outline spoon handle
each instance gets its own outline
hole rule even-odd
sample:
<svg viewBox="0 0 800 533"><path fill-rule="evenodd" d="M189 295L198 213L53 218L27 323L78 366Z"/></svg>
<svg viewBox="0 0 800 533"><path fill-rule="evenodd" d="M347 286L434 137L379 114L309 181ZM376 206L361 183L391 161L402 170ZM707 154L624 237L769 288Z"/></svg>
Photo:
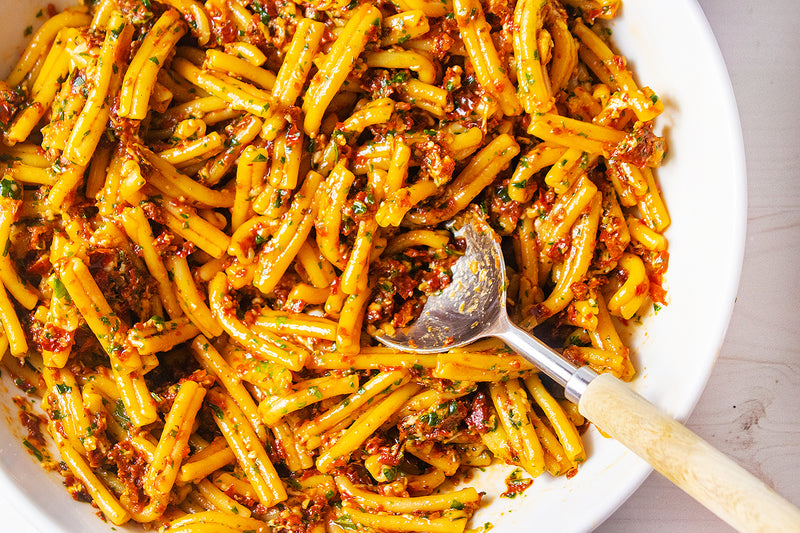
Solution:
<svg viewBox="0 0 800 533"><path fill-rule="evenodd" d="M774 492L763 483L681 424L670 417L632 390L624 382L604 373L590 382L579 400L579 411L602 430L641 457L671 481L733 527L742 532L800 531L800 510Z"/></svg>
<svg viewBox="0 0 800 533"><path fill-rule="evenodd" d="M774 492L763 483L688 429L632 390L628 385L609 374L597 375L586 367L577 368L536 338L511 323L507 317L501 316L491 334L498 337L565 388L565 397L578 404L580 413L600 429L638 455L671 481L733 527L742 532L800 532L800 510Z"/></svg>

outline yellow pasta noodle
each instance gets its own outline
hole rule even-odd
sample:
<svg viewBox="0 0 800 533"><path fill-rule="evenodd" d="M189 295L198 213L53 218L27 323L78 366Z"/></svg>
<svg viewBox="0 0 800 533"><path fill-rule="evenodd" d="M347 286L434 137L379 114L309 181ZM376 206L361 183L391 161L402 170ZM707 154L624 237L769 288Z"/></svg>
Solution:
<svg viewBox="0 0 800 533"><path fill-rule="evenodd" d="M277 398L273 397L261 403L259 407L261 418L267 426L274 427L282 416L302 408L308 405L327 398L353 392L357 387L357 376L351 375L340 378L330 377L323 377L301 383L296 386L297 390L290 394Z"/></svg>
<svg viewBox="0 0 800 533"><path fill-rule="evenodd" d="M64 28L58 32L52 45L44 60L40 71L33 84L31 89L33 97L32 104L16 116L14 120L5 132L4 139L7 144L12 144L25 141L39 120L43 117L47 110L51 106L59 88L59 80L68 74L69 68L68 48L75 46L74 40L76 33L73 28Z"/></svg>
<svg viewBox="0 0 800 533"><path fill-rule="evenodd" d="M514 11L514 24L518 27L514 34L513 43L517 66L518 94L525 111L529 113L544 113L549 111L554 105L549 78L546 71L543 67L538 34L543 25L545 2L517 1Z"/></svg>
<svg viewBox="0 0 800 533"><path fill-rule="evenodd" d="M357 419L330 449L324 451L317 459L316 466L322 472L329 472L336 463L347 459L348 455L354 451L384 422L406 401L419 390L419 386L415 384L406 384L392 393L381 402L369 409Z"/></svg>
<svg viewBox="0 0 800 533"><path fill-rule="evenodd" d="M322 115L335 94L339 90L347 75L353 67L354 60L361 52L366 44L370 29L380 27L382 17L379 11L371 5L364 4L354 12L329 52L324 65L312 80L303 104L303 109L306 114L304 122L304 129L307 134L312 136L316 134L322 121Z"/></svg>
<svg viewBox="0 0 800 533"><path fill-rule="evenodd" d="M481 85L487 92L497 98L504 113L508 115L517 115L521 110L513 86L509 80L490 35L490 27L486 21L483 10L479 2L472 0L454 0L453 9L460 33L469 57Z"/></svg>
<svg viewBox="0 0 800 533"><path fill-rule="evenodd" d="M169 492L177 477L194 421L195 417L201 406L206 390L193 381L184 381L168 415L151 464L143 481L144 491L151 499L143 514L148 520L152 519L151 513L155 515L161 515L169 502Z"/></svg>
<svg viewBox="0 0 800 533"><path fill-rule="evenodd" d="M285 488L254 431L245 420L231 398L223 393L212 389L209 393L211 405L215 408L215 421L220 428L224 436L256 493L260 502L264 505L271 505L285 500L287 496Z"/></svg>
<svg viewBox="0 0 800 533"><path fill-rule="evenodd" d="M186 31L185 26L178 12L173 10L168 10L162 15L144 40L130 64L123 80L120 95L120 116L141 119L145 118L149 96L155 84L158 71L166 61L169 53ZM117 29L112 29L109 33L113 34Z"/></svg>

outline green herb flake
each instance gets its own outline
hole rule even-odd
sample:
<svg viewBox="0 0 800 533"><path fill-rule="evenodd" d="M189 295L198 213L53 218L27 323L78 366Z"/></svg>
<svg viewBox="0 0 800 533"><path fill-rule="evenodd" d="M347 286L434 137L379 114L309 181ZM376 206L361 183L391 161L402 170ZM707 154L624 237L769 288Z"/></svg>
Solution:
<svg viewBox="0 0 800 533"><path fill-rule="evenodd" d="M39 462L42 462L44 459L42 452L33 445L26 439L24 439L23 442L24 445Z"/></svg>
<svg viewBox="0 0 800 533"><path fill-rule="evenodd" d="M511 201L511 199L508 193L508 191L507 187L503 187L497 192L497 196L505 203L507 203Z"/></svg>
<svg viewBox="0 0 800 533"><path fill-rule="evenodd" d="M0 181L0 196L14 200L20 200L22 197L22 190L14 180L10 180L5 178Z"/></svg>
<svg viewBox="0 0 800 533"><path fill-rule="evenodd" d="M266 8L262 4L259 0L254 0L251 6L255 12L259 15L263 24L268 24L271 18Z"/></svg>
<svg viewBox="0 0 800 533"><path fill-rule="evenodd" d="M352 520L351 516L347 514L344 514L332 522L338 525L344 529L351 530L357 530L357 526L355 524Z"/></svg>
<svg viewBox="0 0 800 533"><path fill-rule="evenodd" d="M212 403L210 403L210 408L214 411L215 415L218 419L223 420L225 417L224 413L220 407Z"/></svg>
<svg viewBox="0 0 800 533"><path fill-rule="evenodd" d="M450 506L451 509L459 510L463 510L465 508L465 504L457 500L453 500Z"/></svg>
<svg viewBox="0 0 800 533"><path fill-rule="evenodd" d="M323 394L317 386L312 386L308 388L308 390L309 394L320 400L324 398Z"/></svg>
<svg viewBox="0 0 800 533"><path fill-rule="evenodd" d="M397 468L395 467L383 467L382 472L387 481L387 482L391 482L395 480L397 477Z"/></svg>
<svg viewBox="0 0 800 533"><path fill-rule="evenodd" d="M401 71L402 72L398 72L391 78L390 83L395 84L403 83L409 80L409 74L405 72Z"/></svg>
<svg viewBox="0 0 800 533"><path fill-rule="evenodd" d="M357 215L365 214L367 211L367 207L363 202L359 201L355 201L352 208L353 209L353 213Z"/></svg>

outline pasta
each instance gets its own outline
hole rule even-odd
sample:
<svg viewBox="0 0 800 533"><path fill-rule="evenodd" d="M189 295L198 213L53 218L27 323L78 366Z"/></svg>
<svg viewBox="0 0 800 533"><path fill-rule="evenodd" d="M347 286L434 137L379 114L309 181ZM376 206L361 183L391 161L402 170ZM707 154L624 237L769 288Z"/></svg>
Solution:
<svg viewBox="0 0 800 533"><path fill-rule="evenodd" d="M406 354L379 345L371 336L405 327L418 317L427 299L451 283L451 267L464 250L445 223L466 210L485 218L507 244L508 302L512 318L578 363L631 380L636 370L616 328L667 302L663 282L669 256L664 231L671 223L654 174L666 150L653 125L664 105L651 89L639 86L597 19L613 18L618 0L397 1L101 0L54 14L42 25L0 89L0 242L0 347L3 365L24 392L41 403L45 432L31 421L29 447L45 462L44 434L50 434L73 496L91 502L116 526L131 521L166 532L464 531L483 498L479 488L442 489L469 469L499 462L521 467L529 476L574 474L588 455L580 436L586 422L528 362L494 339L438 354Z"/></svg>

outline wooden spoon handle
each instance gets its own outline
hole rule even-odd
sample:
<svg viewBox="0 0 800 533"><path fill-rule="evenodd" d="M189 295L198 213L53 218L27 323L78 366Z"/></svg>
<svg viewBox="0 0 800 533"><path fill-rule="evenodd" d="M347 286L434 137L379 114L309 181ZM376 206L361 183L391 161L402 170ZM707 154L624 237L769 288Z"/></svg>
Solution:
<svg viewBox="0 0 800 533"><path fill-rule="evenodd" d="M579 402L579 411L603 431L633 451L680 488L739 531L746 532L800 532L800 510L774 492L763 483L692 432L630 389L627 385L610 375L604 374L591 381Z"/></svg>

